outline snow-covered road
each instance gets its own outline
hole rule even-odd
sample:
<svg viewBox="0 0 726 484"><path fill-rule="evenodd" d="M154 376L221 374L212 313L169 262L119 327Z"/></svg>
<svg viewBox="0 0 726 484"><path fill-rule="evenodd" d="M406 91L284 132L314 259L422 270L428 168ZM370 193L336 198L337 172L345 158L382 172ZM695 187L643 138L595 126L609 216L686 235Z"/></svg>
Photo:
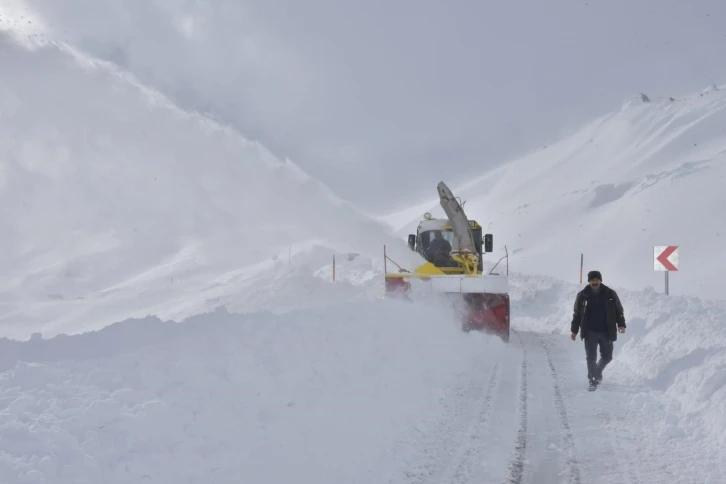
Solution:
<svg viewBox="0 0 726 484"><path fill-rule="evenodd" d="M391 458L405 458L401 473L385 482L413 484L536 483L540 484L589 483L593 484L670 482L685 483L698 482L719 483L725 469L717 450L679 440L669 441L668 436L656 430L670 416L658 395L633 387L610 383L606 375L603 383L594 394L587 390L584 349L579 337L576 343L560 336L524 331L515 333L508 351L498 361L481 354L476 364L453 387L440 420L403 451L397 450Z"/></svg>
<svg viewBox="0 0 726 484"><path fill-rule="evenodd" d="M525 330L523 317L515 320L516 328L509 344L483 334L460 332L444 307L365 301L275 315L240 316L221 312L195 317L181 324L145 320L130 321L85 334L24 342L0 341L0 483L161 482L227 483L238 482L324 484L558 483L718 483L725 470L723 454L706 433L693 432L686 424L693 416L668 402L661 390L627 384L619 357L625 341L616 343L614 363L597 392L587 392L584 347L565 335Z"/></svg>
<svg viewBox="0 0 726 484"><path fill-rule="evenodd" d="M516 332L506 352L496 359L492 359L489 354L481 354L478 360L453 389L441 419L409 451L409 464L405 468L405 476L400 476L391 482L422 483L453 483L512 482L565 483L598 482L586 474L583 481L583 470L588 471L587 462L581 455L571 426L570 407L583 400L584 393L573 400L563 393L558 368L554 366L545 338L530 332ZM551 336L548 343L559 345Z"/></svg>

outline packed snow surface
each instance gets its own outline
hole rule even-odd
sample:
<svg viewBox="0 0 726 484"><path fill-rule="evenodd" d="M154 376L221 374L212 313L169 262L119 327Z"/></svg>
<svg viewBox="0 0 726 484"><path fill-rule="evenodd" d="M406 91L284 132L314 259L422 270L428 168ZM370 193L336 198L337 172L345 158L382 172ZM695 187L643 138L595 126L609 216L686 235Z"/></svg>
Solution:
<svg viewBox="0 0 726 484"><path fill-rule="evenodd" d="M10 362L6 357L0 384L4 409L0 425L0 482L144 482L352 482L366 482L380 470L381 450L426 420L434 420L441 408L443 391L460 373L469 371L485 347L494 352L504 352L504 345L477 335L470 338L455 330L446 312L439 308L398 305L386 310L380 304L361 303L298 312L292 317L265 315L241 317L219 312L177 324L148 319L110 326L97 333L26 343L15 355L23 360L34 351L38 362Z"/></svg>
<svg viewBox="0 0 726 484"><path fill-rule="evenodd" d="M63 45L22 44L0 31L0 94L0 274L0 408L0 483L254 482L431 484L496 482L579 483L720 483L726 470L726 303L695 297L692 293L715 293L722 268L719 180L724 176L723 93L713 89L689 98L628 105L568 138L458 190L470 215L487 223L497 242L495 259L507 243L511 253L512 338L508 345L492 335L462 332L454 311L439 301L399 301L382 298L381 247L408 269L420 261L383 222L369 218L295 166L227 128L198 115L184 112L128 75ZM585 252L586 268L599 268L624 303L629 330L616 341L614 358L598 391L588 392L583 344L568 338L580 252ZM652 288L652 245L683 244L683 271L673 275L671 296ZM387 219L403 230L432 204L427 203Z"/></svg>

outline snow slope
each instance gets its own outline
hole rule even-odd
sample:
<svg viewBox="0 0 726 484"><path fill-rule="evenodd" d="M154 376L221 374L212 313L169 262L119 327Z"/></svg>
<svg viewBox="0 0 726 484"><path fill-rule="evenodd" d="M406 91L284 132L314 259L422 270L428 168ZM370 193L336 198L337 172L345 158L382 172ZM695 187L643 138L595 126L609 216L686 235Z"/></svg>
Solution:
<svg viewBox="0 0 726 484"><path fill-rule="evenodd" d="M604 110L635 89L680 90L726 76L726 67L711 59L720 57L724 40L724 3L718 0L667 1L619 0L604 2L538 1L501 2L492 8L471 0L453 8L439 2L365 2L351 5L323 0L302 3L293 0L193 1L145 0L3 0L0 10L17 6L12 28L61 40L87 53L111 61L139 77L145 85L161 90L184 107L196 106L223 118L276 152L294 153L295 162L333 187L373 211L409 204L404 193L431 194L429 178L447 177L442 160L457 160L456 175L476 172L476 152L518 154L563 128ZM499 41L505 37L511 40L503 50Z"/></svg>
<svg viewBox="0 0 726 484"><path fill-rule="evenodd" d="M130 317L142 317L149 314L178 319L225 304L241 305L255 297L247 285L252 274L275 270L275 260L286 262L293 255L320 245L341 253L354 252L379 259L385 243L397 259L416 258L401 239L390 236L388 226L364 215L287 160L279 160L261 146L204 117L179 110L160 95L138 84L132 77L60 44L29 42L21 47L9 34L0 33L0 65L5 66L0 83L0 223L4 231L0 247L0 334L24 339L37 330L46 335L92 329ZM281 293L280 305L288 299Z"/></svg>
<svg viewBox="0 0 726 484"><path fill-rule="evenodd" d="M533 152L462 186L450 186L465 203L467 215L479 220L493 236L500 255L506 243L511 255L510 268L519 272L552 276L574 282L579 281L580 253L584 254L584 271L599 269L607 282L635 289L649 286L664 291L664 274L653 270L653 245L679 245L681 268L670 277L670 293L724 299L720 284L714 284L713 275L726 271L726 220L722 213L726 203L723 187L726 182L726 89L712 86L701 92L674 99L657 99L644 103L640 99L628 101L618 110L595 120L567 138ZM403 235L415 231L415 224L426 210L442 216L432 180L432 200L384 217Z"/></svg>

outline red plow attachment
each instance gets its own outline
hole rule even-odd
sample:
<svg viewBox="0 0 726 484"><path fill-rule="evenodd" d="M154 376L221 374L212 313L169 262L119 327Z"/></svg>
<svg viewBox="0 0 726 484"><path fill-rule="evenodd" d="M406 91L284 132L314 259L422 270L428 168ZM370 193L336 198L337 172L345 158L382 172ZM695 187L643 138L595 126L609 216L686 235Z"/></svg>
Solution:
<svg viewBox="0 0 726 484"><path fill-rule="evenodd" d="M455 311L460 317L462 330L467 331L475 330L496 335L508 343L510 335L510 300L507 288L508 276L490 275L467 276L461 275L448 275L386 274L385 281L386 295L415 299L427 293L432 293L439 297L443 296L450 301Z"/></svg>

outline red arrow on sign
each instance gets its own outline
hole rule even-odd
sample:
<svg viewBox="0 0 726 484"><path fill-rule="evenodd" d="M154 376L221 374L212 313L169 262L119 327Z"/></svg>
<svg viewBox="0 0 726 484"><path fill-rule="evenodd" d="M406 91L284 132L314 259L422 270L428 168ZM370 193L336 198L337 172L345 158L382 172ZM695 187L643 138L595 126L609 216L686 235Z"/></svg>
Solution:
<svg viewBox="0 0 726 484"><path fill-rule="evenodd" d="M677 250L678 246L668 246L659 256L658 254L657 260L669 271L676 271L679 269L668 259L670 255Z"/></svg>

